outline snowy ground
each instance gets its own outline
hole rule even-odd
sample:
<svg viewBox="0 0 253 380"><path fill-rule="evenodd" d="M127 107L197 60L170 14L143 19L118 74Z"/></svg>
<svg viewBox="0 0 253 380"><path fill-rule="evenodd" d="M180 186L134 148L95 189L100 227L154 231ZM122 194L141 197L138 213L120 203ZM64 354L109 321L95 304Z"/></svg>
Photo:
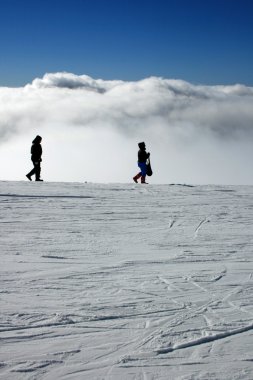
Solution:
<svg viewBox="0 0 253 380"><path fill-rule="evenodd" d="M6 380L21 379L111 379L115 380L200 379L253 379L253 187L239 187L115 184L0 182L0 237L1 259L0 296L0 378Z"/></svg>

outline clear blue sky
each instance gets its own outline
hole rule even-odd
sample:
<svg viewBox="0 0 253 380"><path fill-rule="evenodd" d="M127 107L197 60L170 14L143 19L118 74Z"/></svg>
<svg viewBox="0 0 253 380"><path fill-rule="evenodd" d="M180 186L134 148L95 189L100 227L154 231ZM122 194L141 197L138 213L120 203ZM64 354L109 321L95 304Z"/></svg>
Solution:
<svg viewBox="0 0 253 380"><path fill-rule="evenodd" d="M27 83L47 72L66 71L78 74L86 74L96 78L111 79L136 80L153 75L186 80L193 83L212 84L228 84L241 83L253 86L253 0L0 0L0 86L19 86Z"/></svg>

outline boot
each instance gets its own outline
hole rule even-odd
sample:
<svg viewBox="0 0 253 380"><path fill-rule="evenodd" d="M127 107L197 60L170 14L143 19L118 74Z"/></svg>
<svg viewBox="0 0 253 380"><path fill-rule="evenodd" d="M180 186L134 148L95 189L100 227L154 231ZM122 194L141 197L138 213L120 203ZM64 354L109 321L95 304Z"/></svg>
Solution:
<svg viewBox="0 0 253 380"><path fill-rule="evenodd" d="M143 184L147 184L147 182L145 182L145 176L141 176L141 183Z"/></svg>
<svg viewBox="0 0 253 380"><path fill-rule="evenodd" d="M28 181L32 181L32 178L31 178L36 172L34 168L25 176L30 180Z"/></svg>
<svg viewBox="0 0 253 380"><path fill-rule="evenodd" d="M137 183L138 183L138 180L141 176L141 172L139 173L134 177L133 178L134 182Z"/></svg>

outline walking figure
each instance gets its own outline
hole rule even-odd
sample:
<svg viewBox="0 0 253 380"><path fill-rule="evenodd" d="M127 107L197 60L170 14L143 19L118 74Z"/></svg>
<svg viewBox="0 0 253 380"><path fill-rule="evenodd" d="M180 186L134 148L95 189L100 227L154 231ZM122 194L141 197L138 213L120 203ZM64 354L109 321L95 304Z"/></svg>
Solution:
<svg viewBox="0 0 253 380"><path fill-rule="evenodd" d="M33 163L34 167L26 176L31 182L32 180L31 175L32 177L35 173L35 181L43 181L40 177L41 168L40 164L42 160L41 155L42 157L42 148L41 144L42 138L41 136L37 135L35 139L32 141L31 152L31 159Z"/></svg>
<svg viewBox="0 0 253 380"><path fill-rule="evenodd" d="M146 183L145 179L147 174L147 160L149 159L150 155L150 153L146 152L146 147L145 142L141 142L137 145L139 146L138 157L138 167L139 167L141 171L134 177L133 178L134 182L138 183L138 179L141 178L141 183Z"/></svg>

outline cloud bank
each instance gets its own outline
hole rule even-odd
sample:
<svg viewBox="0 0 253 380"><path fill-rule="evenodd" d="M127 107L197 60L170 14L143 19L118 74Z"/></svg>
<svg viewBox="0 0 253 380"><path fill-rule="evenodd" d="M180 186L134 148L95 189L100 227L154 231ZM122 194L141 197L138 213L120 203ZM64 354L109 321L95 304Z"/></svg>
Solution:
<svg viewBox="0 0 253 380"><path fill-rule="evenodd" d="M145 140L148 148L151 152L154 171L153 183L189 182L194 183L253 183L250 165L253 157L251 142L253 135L253 88L238 84L229 86L208 86L191 84L184 81L152 77L133 82L117 80L109 81L92 78L86 75L79 76L69 73L53 73L37 79L21 88L0 88L0 160L7 163L1 174L1 179L22 179L24 173L31 165L29 161L29 152L31 140L38 134L42 135L44 152L43 171L45 179L54 180L75 181L128 182L136 171L136 160L137 142Z"/></svg>

